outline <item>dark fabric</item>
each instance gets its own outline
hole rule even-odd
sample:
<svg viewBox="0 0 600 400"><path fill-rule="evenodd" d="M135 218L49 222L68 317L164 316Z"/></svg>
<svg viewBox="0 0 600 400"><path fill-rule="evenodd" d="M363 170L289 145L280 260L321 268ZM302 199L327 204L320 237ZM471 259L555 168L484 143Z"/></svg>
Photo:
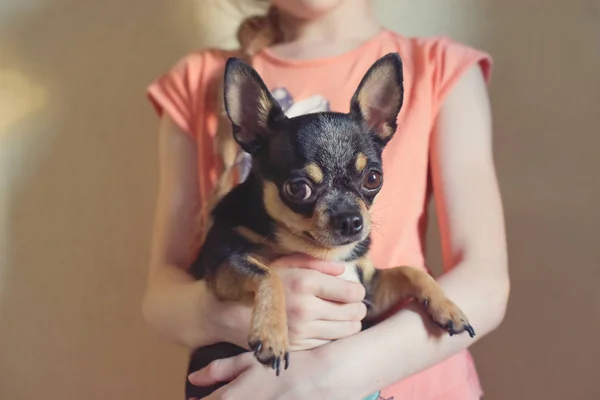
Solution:
<svg viewBox="0 0 600 400"><path fill-rule="evenodd" d="M213 361L217 359L232 357L248 351L240 347L229 343L219 343L214 345L203 347L194 351L191 355L188 367L188 375L205 367ZM197 387L191 384L186 375L185 394L185 400L194 397L201 399L209 395L229 382L224 382L208 387Z"/></svg>

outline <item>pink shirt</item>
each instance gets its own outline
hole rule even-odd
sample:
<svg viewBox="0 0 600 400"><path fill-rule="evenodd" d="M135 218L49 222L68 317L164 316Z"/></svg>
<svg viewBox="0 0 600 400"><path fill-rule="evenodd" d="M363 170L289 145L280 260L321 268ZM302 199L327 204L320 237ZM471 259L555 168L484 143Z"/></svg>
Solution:
<svg viewBox="0 0 600 400"><path fill-rule="evenodd" d="M374 61L389 52L398 52L403 60L404 70L405 100L399 116L397 133L384 151L383 160L386 182L375 203L373 220L378 222L378 228L373 234L372 259L378 268L408 265L426 269L424 251L424 230L426 218L426 207L432 192L428 180L429 160L436 155L430 151L430 139L438 111L446 96L465 71L474 65L480 66L487 81L491 73L492 60L488 54L443 37L426 39L405 37L389 30L385 30L356 49L338 56L309 60L293 60L280 58L267 48L254 57L253 65L289 116L310 112L326 110L348 112L350 99L363 75ZM212 142L216 131L216 78L222 73L225 60L231 53L220 50L206 50L189 54L177 63L172 69L149 86L148 95L158 114L167 112L181 128L197 140L199 159L199 185L202 199L207 199L217 178L219 166L213 150ZM472 400L481 398L482 392L472 358L465 350L426 370L381 391L379 399L412 400ZM245 169L243 159L240 168Z"/></svg>

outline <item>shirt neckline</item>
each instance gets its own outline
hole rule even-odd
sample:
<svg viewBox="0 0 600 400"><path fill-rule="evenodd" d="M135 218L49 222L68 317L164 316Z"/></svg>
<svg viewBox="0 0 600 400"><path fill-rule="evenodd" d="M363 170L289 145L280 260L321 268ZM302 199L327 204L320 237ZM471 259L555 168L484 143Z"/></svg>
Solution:
<svg viewBox="0 0 600 400"><path fill-rule="evenodd" d="M298 59L283 57L276 54L268 47L257 53L256 58L263 58L273 63L286 66L312 66L330 63L342 60L361 52L366 48L371 46L382 38L390 33L389 29L382 28L382 30L356 47L343 53L336 55L318 58Z"/></svg>

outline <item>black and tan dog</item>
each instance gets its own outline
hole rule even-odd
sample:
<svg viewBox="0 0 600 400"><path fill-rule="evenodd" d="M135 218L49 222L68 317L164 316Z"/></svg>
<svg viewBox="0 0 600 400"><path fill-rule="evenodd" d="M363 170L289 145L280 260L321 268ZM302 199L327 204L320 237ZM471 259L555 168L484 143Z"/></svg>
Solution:
<svg viewBox="0 0 600 400"><path fill-rule="evenodd" d="M446 297L434 279L424 271L411 267L376 270L369 259L371 221L369 210L383 183L382 152L396 131L396 120L403 103L403 75L401 58L393 52L377 60L366 73L351 100L349 113L323 112L287 118L255 70L235 57L227 60L225 72L225 105L237 143L253 157L250 176L226 195L217 205L212 214L212 226L191 271L197 279L204 279L216 297L223 301L246 302L253 307L248 343L259 361L274 368L277 375L290 361L283 283L268 265L272 260L285 254L304 253L320 259L341 261L347 265L346 277L360 282L366 287L367 320L373 320L404 299L412 297L420 302L434 321L451 334L465 331L473 337L474 331L459 308ZM189 368L191 373L213 360L241 353L243 348L222 343L198 349L192 356ZM195 388L188 384L187 397L202 397L217 388Z"/></svg>

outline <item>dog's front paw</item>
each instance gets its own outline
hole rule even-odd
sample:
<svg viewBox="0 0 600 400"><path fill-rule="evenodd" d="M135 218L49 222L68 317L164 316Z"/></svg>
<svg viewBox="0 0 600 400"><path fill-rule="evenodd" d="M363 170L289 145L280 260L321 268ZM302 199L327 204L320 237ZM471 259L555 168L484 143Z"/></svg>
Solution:
<svg viewBox="0 0 600 400"><path fill-rule="evenodd" d="M464 332L467 332L471 338L475 336L474 328L471 326L466 316L459 307L446 297L435 297L423 300L423 304L429 314L435 323L450 334L450 336Z"/></svg>
<svg viewBox="0 0 600 400"><path fill-rule="evenodd" d="M270 366L276 371L276 375L279 376L282 362L286 370L289 365L289 346L287 326L285 318L278 318L274 316L256 316L253 320L252 329L249 336L248 342L258 361L265 365Z"/></svg>

